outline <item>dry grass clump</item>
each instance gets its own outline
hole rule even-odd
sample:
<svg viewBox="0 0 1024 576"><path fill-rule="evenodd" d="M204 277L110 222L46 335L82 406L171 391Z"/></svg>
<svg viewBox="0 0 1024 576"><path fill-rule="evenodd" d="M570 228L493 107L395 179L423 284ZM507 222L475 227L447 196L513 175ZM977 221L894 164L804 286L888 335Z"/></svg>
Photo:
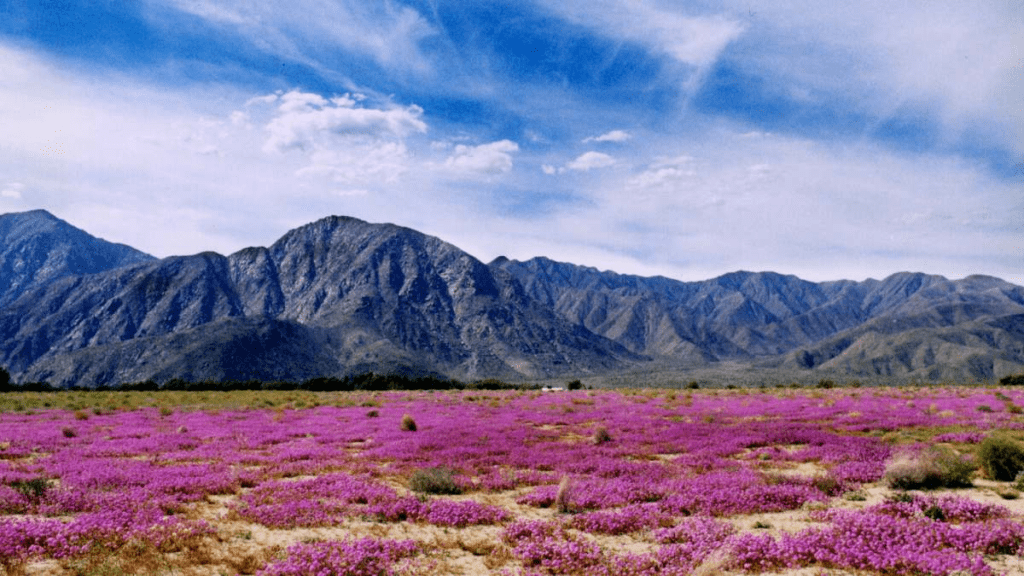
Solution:
<svg viewBox="0 0 1024 576"><path fill-rule="evenodd" d="M887 462L884 478L890 488L902 490L968 487L973 486L972 477L976 467L970 459L945 446L933 446L916 453L910 452L898 453Z"/></svg>
<svg viewBox="0 0 1024 576"><path fill-rule="evenodd" d="M606 427L602 426L596 428L593 435L593 442L598 445L603 444L612 440L612 438Z"/></svg>
<svg viewBox="0 0 1024 576"><path fill-rule="evenodd" d="M572 482L569 476L564 476L559 484L554 501L554 505L558 512L563 513L571 513L573 510L570 502L572 490Z"/></svg>
<svg viewBox="0 0 1024 576"><path fill-rule="evenodd" d="M414 419L408 414L403 414L400 425L402 431L417 431L417 425Z"/></svg>

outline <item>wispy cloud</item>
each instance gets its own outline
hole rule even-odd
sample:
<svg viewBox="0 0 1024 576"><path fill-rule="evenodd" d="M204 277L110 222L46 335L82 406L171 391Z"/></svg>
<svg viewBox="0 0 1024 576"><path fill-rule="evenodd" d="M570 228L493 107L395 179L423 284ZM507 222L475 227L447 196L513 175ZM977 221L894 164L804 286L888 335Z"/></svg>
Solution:
<svg viewBox="0 0 1024 576"><path fill-rule="evenodd" d="M616 161L612 156L600 152L590 151L581 155L572 161L566 164L565 168L569 170L582 171L587 171L600 168L604 168L615 165Z"/></svg>
<svg viewBox="0 0 1024 576"><path fill-rule="evenodd" d="M621 143L630 140L632 137L630 133L624 130L612 130L612 131L596 136L587 137L582 140L583 144L606 142Z"/></svg>
<svg viewBox="0 0 1024 576"><path fill-rule="evenodd" d="M321 67L325 58L324 49L349 51L370 57L381 65L394 70L422 73L429 70L430 62L421 51L420 42L434 34L434 30L416 9L396 3L372 3L349 1L296 0L288 3L270 2L255 3L238 0L147 0L151 5L171 8L234 31L263 51L284 58ZM157 15L154 21L161 22Z"/></svg>
<svg viewBox="0 0 1024 576"><path fill-rule="evenodd" d="M24 188L24 184L17 182L6 183L5 186L0 187L0 198L15 200L20 200L22 197L22 191Z"/></svg>

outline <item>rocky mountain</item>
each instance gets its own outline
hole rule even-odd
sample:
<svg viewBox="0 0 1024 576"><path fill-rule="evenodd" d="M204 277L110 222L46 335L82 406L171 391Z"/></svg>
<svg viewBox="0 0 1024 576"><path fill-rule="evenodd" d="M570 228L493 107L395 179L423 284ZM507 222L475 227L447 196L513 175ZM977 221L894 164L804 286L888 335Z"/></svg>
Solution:
<svg viewBox="0 0 1024 576"><path fill-rule="evenodd" d="M112 243L96 238L43 210L0 215L0 307L10 303L29 290L69 276L97 273L133 263L150 261L153 257L125 245Z"/></svg>
<svg viewBox="0 0 1024 576"><path fill-rule="evenodd" d="M0 362L20 382L45 380L58 385L92 385L147 380L300 379L375 371L474 379L492 377L514 380L573 377L743 362L799 373L908 376L925 379L986 380L1024 370L1024 288L985 276L954 280L906 272L878 280L815 283L770 272L737 272L697 283L624 275L538 258L524 262L500 258L487 265L442 240L405 228L333 216L290 231L270 246L248 248L227 256L211 253L155 259L126 247L102 242L42 211L0 216L3 260L0 308Z"/></svg>
<svg viewBox="0 0 1024 576"><path fill-rule="evenodd" d="M508 273L492 269L452 245L403 227L370 224L350 218L330 217L292 231L268 248L247 248L229 256L211 253L149 261L88 275L66 277L26 291L17 300L0 309L0 361L21 381L45 380L58 385L113 383L172 377L290 379L368 371L440 374L464 378L500 377L505 378L544 377L620 369L642 358L607 339L566 321L532 299Z"/></svg>
<svg viewBox="0 0 1024 576"><path fill-rule="evenodd" d="M618 274L539 258L521 262L499 258L489 265L515 275L530 295L554 309L560 316L664 364L741 359L800 370L819 368L850 375L898 375L933 380L984 380L1024 370L1024 288L991 277L975 276L956 281L919 273L898 273L881 280L814 283L770 272L737 272L701 282L681 282L661 277L650 278Z"/></svg>

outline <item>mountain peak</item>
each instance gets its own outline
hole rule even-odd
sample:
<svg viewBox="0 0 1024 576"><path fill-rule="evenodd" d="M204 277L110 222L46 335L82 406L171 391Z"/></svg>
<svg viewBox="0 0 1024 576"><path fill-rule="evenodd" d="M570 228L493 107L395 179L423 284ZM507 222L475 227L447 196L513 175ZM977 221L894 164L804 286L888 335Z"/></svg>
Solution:
<svg viewBox="0 0 1024 576"><path fill-rule="evenodd" d="M122 266L155 259L153 257L125 245L112 243L95 237L75 227L45 210L40 209L24 212L0 215L0 306L12 302L25 292L35 287L47 284L67 276L90 274L101 272Z"/></svg>

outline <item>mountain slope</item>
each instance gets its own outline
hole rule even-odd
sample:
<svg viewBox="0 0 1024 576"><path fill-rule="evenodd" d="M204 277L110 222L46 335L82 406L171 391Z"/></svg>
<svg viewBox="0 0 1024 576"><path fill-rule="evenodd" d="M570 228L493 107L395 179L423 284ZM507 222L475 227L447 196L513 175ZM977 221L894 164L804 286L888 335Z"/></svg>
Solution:
<svg viewBox="0 0 1024 576"><path fill-rule="evenodd" d="M370 224L350 218L330 217L289 232L269 248L249 248L226 257L212 253L147 262L87 276L68 277L34 289L0 312L0 360L23 380L51 379L59 385L104 383L187 374L200 379L219 379L240 374L228 359L236 357L250 368L247 377L272 378L338 375L363 370L416 372L469 378L492 377L519 378L613 370L639 358L619 346L562 319L527 296L510 275L494 270L449 244L402 227ZM248 330L276 334L252 356L236 353ZM309 353L289 355L279 351L302 349ZM149 350L162 350L158 358Z"/></svg>
<svg viewBox="0 0 1024 576"><path fill-rule="evenodd" d="M270 246L247 248L227 256L210 252L155 260L134 250L100 241L42 212L0 216L9 280L0 309L0 361L19 382L45 380L58 385L92 385L144 380L300 379L375 371L463 378L539 379L731 365L761 366L779 371L986 381L1024 370L1024 288L990 277L974 276L955 281L919 273L900 273L878 280L815 283L771 272L737 272L698 282L624 275L538 258L523 263L502 258L486 265L452 245L411 229L332 216L289 231Z"/></svg>
<svg viewBox="0 0 1024 576"><path fill-rule="evenodd" d="M517 277L532 296L554 308L563 317L611 339L637 353L650 355L668 363L745 358L749 360L768 358L798 349L784 365L796 369L827 368L855 374L935 375L939 378L990 378L996 373L1009 373L1020 361L1011 351L1024 340L1020 335L974 339L955 354L921 353L930 361L911 368L896 368L889 365L895 347L907 348L906 340L921 342L940 337L947 341L982 326L1024 313L1024 288L991 277L974 276L958 281L917 273L898 273L882 280L828 282L817 284L773 273L738 272L696 283L616 274L540 258L522 262L500 258L490 264ZM864 334L884 330L888 338L863 348L859 356L867 365L841 360L829 362ZM1008 342L1010 353L994 345L995 341ZM967 358L991 358L983 362Z"/></svg>
<svg viewBox="0 0 1024 576"><path fill-rule="evenodd" d="M0 307L12 302L25 292L37 286L42 286L65 277L100 272L131 264L153 260L153 257L124 245L111 243L94 237L43 210L36 210L28 212L0 215Z"/></svg>

